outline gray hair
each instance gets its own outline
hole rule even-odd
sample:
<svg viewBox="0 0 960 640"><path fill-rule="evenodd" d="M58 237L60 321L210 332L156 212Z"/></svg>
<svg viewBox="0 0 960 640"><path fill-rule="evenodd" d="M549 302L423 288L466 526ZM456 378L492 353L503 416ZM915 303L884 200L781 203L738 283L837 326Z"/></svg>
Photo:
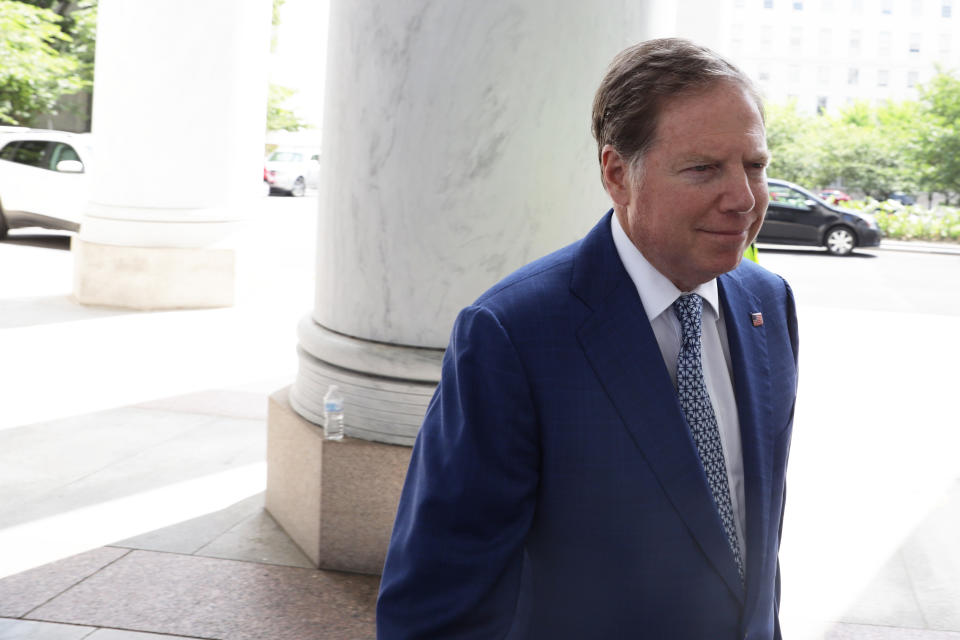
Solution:
<svg viewBox="0 0 960 640"><path fill-rule="evenodd" d="M602 163L602 150L608 143L627 161L633 178L637 179L641 174L641 159L652 145L662 109L671 98L705 91L724 81L744 88L756 103L763 120L764 114L761 96L753 82L737 67L711 50L681 38L664 38L642 42L619 53L610 64L594 98L592 116L592 131L598 146L598 155Z"/></svg>

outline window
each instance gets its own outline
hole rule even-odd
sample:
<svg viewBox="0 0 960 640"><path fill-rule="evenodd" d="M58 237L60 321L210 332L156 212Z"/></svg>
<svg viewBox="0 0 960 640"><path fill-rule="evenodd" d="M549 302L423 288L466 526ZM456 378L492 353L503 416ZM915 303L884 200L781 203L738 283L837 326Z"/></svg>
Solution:
<svg viewBox="0 0 960 640"><path fill-rule="evenodd" d="M941 16L945 18L950 18L952 13L952 0L942 0L941 11Z"/></svg>
<svg viewBox="0 0 960 640"><path fill-rule="evenodd" d="M65 143L58 142L54 144L53 150L50 155L49 169L56 170L58 162L69 160L76 161L80 161L80 159L73 147Z"/></svg>
<svg viewBox="0 0 960 640"><path fill-rule="evenodd" d="M856 68L848 68L848 85L857 85L859 81L859 70Z"/></svg>
<svg viewBox="0 0 960 640"><path fill-rule="evenodd" d="M923 12L923 0L912 0L911 7L911 13L913 17L921 17Z"/></svg>
<svg viewBox="0 0 960 640"><path fill-rule="evenodd" d="M793 10L796 11L802 11L803 9L803 2L801 1L794 1L793 4Z"/></svg>
<svg viewBox="0 0 960 640"><path fill-rule="evenodd" d="M919 53L920 47L921 33L914 32L909 34L909 53Z"/></svg>
<svg viewBox="0 0 960 640"><path fill-rule="evenodd" d="M907 88L915 88L918 82L918 71L914 70L910 70L907 74Z"/></svg>
<svg viewBox="0 0 960 640"><path fill-rule="evenodd" d="M769 82L770 78L770 74L769 70L765 67L761 67L758 72L758 81L761 83L765 83Z"/></svg>
<svg viewBox="0 0 960 640"><path fill-rule="evenodd" d="M884 15L891 15L893 7L893 0L882 0L881 7L881 13Z"/></svg>
<svg viewBox="0 0 960 640"><path fill-rule="evenodd" d="M949 34L940 34L939 39L939 56L944 59L950 55L951 47L951 38Z"/></svg>
<svg viewBox="0 0 960 640"><path fill-rule="evenodd" d="M827 104L828 100L826 96L817 96L817 104L816 111L818 115L822 115L826 112L827 108Z"/></svg>
<svg viewBox="0 0 960 640"><path fill-rule="evenodd" d="M768 25L764 25L761 29L760 38L760 50L766 53L770 52L772 48L772 38L771 34L774 28Z"/></svg>
<svg viewBox="0 0 960 640"><path fill-rule="evenodd" d="M820 30L818 39L819 53L822 55L830 55L832 38L832 30L824 28Z"/></svg>
<svg viewBox="0 0 960 640"><path fill-rule="evenodd" d="M16 152L17 142L9 143L0 150L0 159L12 161L14 157Z"/></svg>
<svg viewBox="0 0 960 640"><path fill-rule="evenodd" d="M834 4L833 0L822 0L821 5L821 11L825 13L831 13L834 9Z"/></svg>
<svg viewBox="0 0 960 640"><path fill-rule="evenodd" d="M863 0L851 0L851 11L856 14L860 14L863 13Z"/></svg>
<svg viewBox="0 0 960 640"><path fill-rule="evenodd" d="M886 31L878 33L878 51L880 56L889 56L891 52L892 34Z"/></svg>
<svg viewBox="0 0 960 640"><path fill-rule="evenodd" d="M799 54L802 46L802 27L796 26L792 27L791 26L789 46L790 45L791 54Z"/></svg>
<svg viewBox="0 0 960 640"><path fill-rule="evenodd" d="M830 67L826 66L818 66L817 81L820 86L829 85L830 81Z"/></svg>
<svg viewBox="0 0 960 640"><path fill-rule="evenodd" d="M773 0L764 0L764 1L763 5L765 9L772 9L773 7Z"/></svg>
<svg viewBox="0 0 960 640"><path fill-rule="evenodd" d="M779 185L770 185L768 186L771 205L772 204L799 209L809 210L810 206L806 204L808 197L804 194L787 187Z"/></svg>
<svg viewBox="0 0 960 640"><path fill-rule="evenodd" d="M850 32L850 55L859 55L861 42L861 32L858 30L854 30Z"/></svg>
<svg viewBox="0 0 960 640"><path fill-rule="evenodd" d="M731 37L730 42L732 52L739 52L742 48L742 41L743 25L739 24L734 24L731 28Z"/></svg>
<svg viewBox="0 0 960 640"><path fill-rule="evenodd" d="M48 144L46 141L22 141L17 148L13 157L13 161L20 164L37 167L45 167L43 160Z"/></svg>
<svg viewBox="0 0 960 640"><path fill-rule="evenodd" d="M887 87L889 84L889 70L883 69L878 71L877 82L879 87Z"/></svg>

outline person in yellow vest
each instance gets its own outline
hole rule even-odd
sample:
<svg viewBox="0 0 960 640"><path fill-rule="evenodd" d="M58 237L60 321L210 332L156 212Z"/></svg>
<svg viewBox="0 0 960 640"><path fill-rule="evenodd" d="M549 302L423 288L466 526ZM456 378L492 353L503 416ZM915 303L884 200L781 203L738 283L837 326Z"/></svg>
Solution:
<svg viewBox="0 0 960 640"><path fill-rule="evenodd" d="M756 242L752 242L748 247L744 253L744 257L756 263L759 263L758 255L758 251L757 247Z"/></svg>

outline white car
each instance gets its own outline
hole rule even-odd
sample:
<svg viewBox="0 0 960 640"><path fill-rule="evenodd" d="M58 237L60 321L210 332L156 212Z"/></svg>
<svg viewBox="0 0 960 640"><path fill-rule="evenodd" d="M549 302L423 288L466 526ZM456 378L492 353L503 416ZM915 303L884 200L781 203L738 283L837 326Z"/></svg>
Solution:
<svg viewBox="0 0 960 640"><path fill-rule="evenodd" d="M319 182L320 164L320 154L295 148L281 148L272 152L265 161L265 168L264 179L270 186L271 192L283 192L293 196L299 197L304 195L307 188L316 188Z"/></svg>
<svg viewBox="0 0 960 640"><path fill-rule="evenodd" d="M49 130L3 128L0 132L0 238L4 237L9 229L37 227L78 232L80 219L89 197L89 186L88 174L92 157L89 134L78 134Z"/></svg>

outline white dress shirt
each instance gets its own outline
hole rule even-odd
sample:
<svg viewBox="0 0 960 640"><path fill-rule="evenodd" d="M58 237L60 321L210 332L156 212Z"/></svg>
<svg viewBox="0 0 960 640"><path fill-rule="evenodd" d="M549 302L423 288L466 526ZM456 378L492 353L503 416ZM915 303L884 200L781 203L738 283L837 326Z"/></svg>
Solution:
<svg viewBox="0 0 960 640"><path fill-rule="evenodd" d="M702 354L705 382L717 420L726 468L741 555L745 563L745 507L743 457L731 362L723 313L720 305L716 278L704 283L689 292L682 292L667 278L653 267L627 236L614 214L611 223L614 242L620 258L637 290L656 338L665 363L675 387L677 383L677 359L681 343L681 326L672 306L674 301L684 293L696 293L704 299L702 318Z"/></svg>

